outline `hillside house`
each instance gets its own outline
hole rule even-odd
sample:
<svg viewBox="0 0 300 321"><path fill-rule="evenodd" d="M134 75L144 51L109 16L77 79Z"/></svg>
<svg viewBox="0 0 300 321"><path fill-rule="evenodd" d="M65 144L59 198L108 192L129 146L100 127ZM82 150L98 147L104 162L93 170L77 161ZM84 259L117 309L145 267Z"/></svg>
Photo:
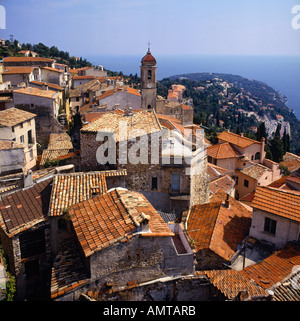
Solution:
<svg viewBox="0 0 300 321"><path fill-rule="evenodd" d="M94 79L95 80L89 80L88 82L84 83L69 91L69 102L70 110L73 115L79 112L80 108L87 104L91 102L91 103L95 101L96 96L100 94L101 86L100 82L98 80Z"/></svg>
<svg viewBox="0 0 300 321"><path fill-rule="evenodd" d="M280 169L278 164L270 160L264 159L264 165L260 164L256 164L251 162L249 166L244 168L237 172L236 186L237 194L237 198L242 198L247 195L254 192L258 186L266 186L277 180L281 178L281 174ZM270 166L264 166L268 164Z"/></svg>
<svg viewBox="0 0 300 321"><path fill-rule="evenodd" d="M19 89L14 91L13 96L14 102L16 107L23 110L29 111L37 115L36 123L37 139L39 144L47 146L48 145L49 135L52 133L60 133L63 131L63 127L59 123L57 119L59 112L59 110L62 105L62 93L60 92L49 90L44 90L36 88L30 87Z"/></svg>
<svg viewBox="0 0 300 321"><path fill-rule="evenodd" d="M2 156L5 157L2 161L2 167L0 170L2 175L7 174L13 169L13 165L11 168L9 163L18 165L14 170L20 170L21 160L24 159L24 163L22 167L23 170L35 169L37 158L37 149L36 145L37 139L36 135L35 114L15 108L11 108L6 110L0 111L0 139L10 143L9 152L5 153L3 149ZM16 151L16 147L20 148L20 144L23 148L23 157L21 156L22 152L18 149Z"/></svg>
<svg viewBox="0 0 300 321"><path fill-rule="evenodd" d="M265 187L258 187L255 193L254 198L251 204L253 208L253 214L251 227L249 235L259 240L264 240L270 242L277 248L282 248L290 241L300 241L300 194L299 192L280 189L263 186Z"/></svg>
<svg viewBox="0 0 300 321"><path fill-rule="evenodd" d="M26 86L31 81L36 80L40 80L40 75L39 68L35 67L5 67L3 72L2 73L2 78L4 82L6 82L10 81L12 87L20 87L22 84Z"/></svg>
<svg viewBox="0 0 300 321"><path fill-rule="evenodd" d="M62 87L66 87L66 83L64 79L64 72L61 70L55 68L47 67L42 67L41 70L41 81L52 83L58 85Z"/></svg>
<svg viewBox="0 0 300 321"><path fill-rule="evenodd" d="M263 138L261 142L260 142L253 140L243 136L243 134L239 135L227 131L223 131L222 133L218 135L218 143L229 143L243 155L248 159L254 162L255 163L263 163L264 157L265 159L265 150L264 152L265 142Z"/></svg>
<svg viewBox="0 0 300 321"><path fill-rule="evenodd" d="M48 67L53 68L54 66L55 60L46 58L38 57L7 57L3 59L3 64L5 68L14 66L19 67L23 66L23 67L27 66L28 67Z"/></svg>
<svg viewBox="0 0 300 321"><path fill-rule="evenodd" d="M17 53L24 55L24 57L36 57L39 55L35 52L30 50L22 50Z"/></svg>
<svg viewBox="0 0 300 321"><path fill-rule="evenodd" d="M120 88L111 89L104 92L99 96L96 97L96 101L100 107L105 104L107 110L121 109L123 110L130 107L134 110L141 109L141 96L140 92L136 89L128 87L118 87Z"/></svg>

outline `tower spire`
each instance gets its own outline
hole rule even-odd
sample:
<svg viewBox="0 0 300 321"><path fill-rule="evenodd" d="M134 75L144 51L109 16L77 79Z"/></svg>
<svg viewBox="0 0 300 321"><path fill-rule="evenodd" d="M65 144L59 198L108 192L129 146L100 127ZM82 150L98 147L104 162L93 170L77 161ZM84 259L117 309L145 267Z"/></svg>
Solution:
<svg viewBox="0 0 300 321"><path fill-rule="evenodd" d="M150 53L150 44L151 44L149 40L148 42L148 53Z"/></svg>

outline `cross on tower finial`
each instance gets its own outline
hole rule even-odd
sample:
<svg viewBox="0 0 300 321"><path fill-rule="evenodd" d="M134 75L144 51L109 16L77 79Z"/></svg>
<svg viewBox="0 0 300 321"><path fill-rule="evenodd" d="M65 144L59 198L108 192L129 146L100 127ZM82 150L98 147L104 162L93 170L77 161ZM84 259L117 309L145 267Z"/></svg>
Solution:
<svg viewBox="0 0 300 321"><path fill-rule="evenodd" d="M148 51L150 54L150 44L151 44L149 40L148 42Z"/></svg>

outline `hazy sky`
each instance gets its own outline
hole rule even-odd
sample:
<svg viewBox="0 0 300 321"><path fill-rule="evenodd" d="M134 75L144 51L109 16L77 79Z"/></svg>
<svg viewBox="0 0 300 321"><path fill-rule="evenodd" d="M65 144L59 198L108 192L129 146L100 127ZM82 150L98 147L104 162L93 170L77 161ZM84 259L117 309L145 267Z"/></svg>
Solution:
<svg viewBox="0 0 300 321"><path fill-rule="evenodd" d="M69 51L71 55L83 56L87 55L143 55L147 49L147 43L150 39L152 52L159 55L181 54L248 55L300 55L300 29L296 30L292 28L292 8L296 5L300 5L300 0L143 0L12 0L0 0L0 4L6 8L6 30L0 30L0 38L8 39L11 34L22 43L37 43L41 42L49 46L55 45L61 50Z"/></svg>

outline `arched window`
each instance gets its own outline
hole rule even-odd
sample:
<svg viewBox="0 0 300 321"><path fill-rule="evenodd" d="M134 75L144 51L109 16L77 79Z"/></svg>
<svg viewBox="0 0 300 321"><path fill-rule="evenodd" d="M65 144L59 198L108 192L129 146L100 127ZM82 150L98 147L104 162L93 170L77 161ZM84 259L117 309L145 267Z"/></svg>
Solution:
<svg viewBox="0 0 300 321"><path fill-rule="evenodd" d="M150 109L152 108L151 105L148 105L147 108Z"/></svg>
<svg viewBox="0 0 300 321"><path fill-rule="evenodd" d="M255 155L255 160L259 160L261 157L261 153L259 152L258 151Z"/></svg>
<svg viewBox="0 0 300 321"><path fill-rule="evenodd" d="M152 77L152 71L150 70L148 70L147 77L149 79L153 78Z"/></svg>

